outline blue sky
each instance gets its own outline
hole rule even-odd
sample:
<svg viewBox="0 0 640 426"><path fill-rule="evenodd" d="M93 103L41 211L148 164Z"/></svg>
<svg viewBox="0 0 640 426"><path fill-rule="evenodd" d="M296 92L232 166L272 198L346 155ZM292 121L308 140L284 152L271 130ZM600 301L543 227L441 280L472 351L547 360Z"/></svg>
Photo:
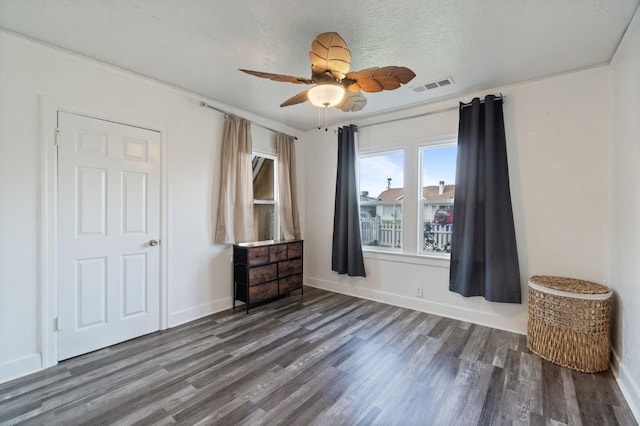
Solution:
<svg viewBox="0 0 640 426"><path fill-rule="evenodd" d="M369 156L361 157L359 166L360 178L360 191L369 191L369 196L376 197L387 188L387 178L391 178L391 188L404 187L404 155L402 151L371 155ZM453 184L455 180L455 170L457 146L446 146L423 150L423 166L422 177L424 186L437 185L440 180L444 180L446 184Z"/></svg>

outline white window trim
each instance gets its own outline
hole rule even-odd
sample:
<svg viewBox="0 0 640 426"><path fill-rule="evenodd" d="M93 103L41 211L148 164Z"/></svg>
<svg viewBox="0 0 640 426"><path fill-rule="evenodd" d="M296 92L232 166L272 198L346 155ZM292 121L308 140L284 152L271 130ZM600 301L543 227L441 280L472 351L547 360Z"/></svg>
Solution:
<svg viewBox="0 0 640 426"><path fill-rule="evenodd" d="M450 256L438 256L431 254L417 254L405 253L397 251L386 251L369 249L365 250L363 246L363 258L368 259L398 263L412 264L426 266L439 267L448 269L450 264Z"/></svg>

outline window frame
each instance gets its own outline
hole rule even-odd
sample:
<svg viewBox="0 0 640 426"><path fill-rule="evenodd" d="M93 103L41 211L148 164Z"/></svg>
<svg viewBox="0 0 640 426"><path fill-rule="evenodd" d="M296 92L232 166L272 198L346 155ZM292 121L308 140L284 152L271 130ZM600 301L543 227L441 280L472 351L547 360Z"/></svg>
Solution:
<svg viewBox="0 0 640 426"><path fill-rule="evenodd" d="M253 202L253 206L260 205L273 205L274 211L273 231L272 240L255 240L258 241L263 241L282 240L281 236L282 232L280 226L279 197L278 172L278 155L257 150L252 150L252 159L257 156L265 158L273 161L273 200L268 200L256 199L254 193ZM255 230L256 234L257 230Z"/></svg>
<svg viewBox="0 0 640 426"><path fill-rule="evenodd" d="M371 157L382 156L387 154L402 153L403 190L406 187L405 183L406 177L406 165L407 157L405 147L393 146L385 149L365 150L358 151L356 168L358 191L358 213L361 214L361 204L360 199L361 195L360 180L360 160L364 158ZM384 247L368 245L362 245L363 252L389 253L394 254L405 254L405 233L404 229L406 209L404 203L406 194L403 194L400 200L396 200L387 202L380 202L376 205L388 206L386 205L400 205L401 213L400 217L401 227L400 247ZM395 233L395 229L391 232ZM362 242L362 234L361 239Z"/></svg>
<svg viewBox="0 0 640 426"><path fill-rule="evenodd" d="M424 241L424 228L425 218L422 195L425 184L424 179L423 166L423 154L424 150L434 149L457 146L457 135L453 136L448 136L432 140L431 142L419 144L417 147L418 171L417 215L417 229L418 229L416 245L418 256L450 260L450 253L442 252L428 251L423 249ZM454 170L454 177L456 172Z"/></svg>

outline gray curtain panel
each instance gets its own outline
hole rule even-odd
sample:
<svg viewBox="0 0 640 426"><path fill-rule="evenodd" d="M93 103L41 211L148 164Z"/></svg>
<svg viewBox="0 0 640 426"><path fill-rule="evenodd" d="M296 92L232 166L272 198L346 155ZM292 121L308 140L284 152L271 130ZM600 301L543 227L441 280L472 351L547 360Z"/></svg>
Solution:
<svg viewBox="0 0 640 426"><path fill-rule="evenodd" d="M502 99L489 94L483 102L478 98L473 99L470 105L461 104L460 111L454 216L450 270L450 290L465 296L484 296L486 300L496 302L521 303L520 275L510 192L506 145L502 104Z"/></svg>
<svg viewBox="0 0 640 426"><path fill-rule="evenodd" d="M301 238L297 198L296 181L295 142L295 138L281 133L276 134L277 161L278 163L278 182L280 222L282 237L286 240Z"/></svg>
<svg viewBox="0 0 640 426"><path fill-rule="evenodd" d="M253 197L252 152L251 122L245 119L231 115L227 115L223 132L222 155L222 168L221 185L214 242L221 243L233 243L253 241L254 237L253 214Z"/></svg>
<svg viewBox="0 0 640 426"><path fill-rule="evenodd" d="M357 129L355 125L341 127L338 131L338 157L335 202L332 252L332 270L342 274L347 274L351 276L366 276L365 272L360 235L359 205L356 169L357 154L356 150L357 142Z"/></svg>

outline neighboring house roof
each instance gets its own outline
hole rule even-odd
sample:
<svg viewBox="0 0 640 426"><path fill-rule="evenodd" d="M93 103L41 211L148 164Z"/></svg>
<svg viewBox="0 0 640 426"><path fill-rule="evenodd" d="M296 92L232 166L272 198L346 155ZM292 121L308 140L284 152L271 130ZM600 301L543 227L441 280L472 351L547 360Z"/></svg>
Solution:
<svg viewBox="0 0 640 426"><path fill-rule="evenodd" d="M439 194L439 185L434 185L432 186L427 186L423 188L423 199L430 201L450 200L454 198L455 194L455 185L445 185L443 193ZM404 192L404 188L390 188L380 193L377 199L380 201L396 201L403 198Z"/></svg>
<svg viewBox="0 0 640 426"><path fill-rule="evenodd" d="M453 199L455 195L455 185L445 185L444 188L443 194L439 194L439 186L427 186L423 188L423 198L429 201L444 200Z"/></svg>
<svg viewBox="0 0 640 426"><path fill-rule="evenodd" d="M371 197L367 195L362 195L361 193L360 198L360 202L365 202L374 201L378 200L374 197Z"/></svg>
<svg viewBox="0 0 640 426"><path fill-rule="evenodd" d="M401 199L403 196L404 189L402 188L391 188L384 191L378 196L377 200L382 201L395 201Z"/></svg>

